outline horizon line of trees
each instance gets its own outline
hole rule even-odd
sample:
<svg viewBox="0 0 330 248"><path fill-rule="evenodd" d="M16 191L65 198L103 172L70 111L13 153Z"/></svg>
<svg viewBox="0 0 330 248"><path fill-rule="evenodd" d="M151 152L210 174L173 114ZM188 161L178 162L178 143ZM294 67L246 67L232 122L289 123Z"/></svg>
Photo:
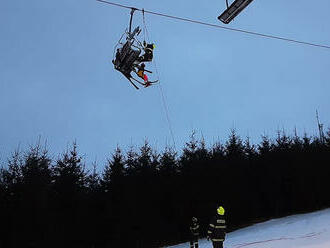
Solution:
<svg viewBox="0 0 330 248"><path fill-rule="evenodd" d="M219 205L225 206L229 230L234 230L241 227L272 218L330 207L330 128L323 138L309 136L287 135L284 131L278 132L275 140L263 135L260 144L251 144L249 138L242 140L233 129L225 143L216 142L210 147L206 147L204 139L197 139L194 131L183 148L180 156L173 148L167 147L161 153L152 148L147 140L136 150L133 146L125 153L118 146L108 160L102 172L96 172L97 165L93 163L93 170L88 171L75 143L57 159L51 159L46 147L37 144L24 153L16 151L0 171L0 247L8 248L25 247L130 247L156 247L183 242L190 238L188 225L193 215L199 219L202 229L202 236L205 235L208 222Z"/></svg>

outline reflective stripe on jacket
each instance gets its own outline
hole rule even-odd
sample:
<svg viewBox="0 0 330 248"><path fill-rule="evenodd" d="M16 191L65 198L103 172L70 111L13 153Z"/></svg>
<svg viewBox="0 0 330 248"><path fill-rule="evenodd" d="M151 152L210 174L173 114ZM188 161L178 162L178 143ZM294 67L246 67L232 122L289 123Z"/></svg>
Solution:
<svg viewBox="0 0 330 248"><path fill-rule="evenodd" d="M208 229L208 233L207 234L211 239L211 240L215 242L220 241L224 241L226 232L226 222L224 216L219 215L217 214L216 216L211 219Z"/></svg>
<svg viewBox="0 0 330 248"><path fill-rule="evenodd" d="M192 223L190 226L190 230L192 235L194 236L198 236L199 234L199 224L197 223Z"/></svg>

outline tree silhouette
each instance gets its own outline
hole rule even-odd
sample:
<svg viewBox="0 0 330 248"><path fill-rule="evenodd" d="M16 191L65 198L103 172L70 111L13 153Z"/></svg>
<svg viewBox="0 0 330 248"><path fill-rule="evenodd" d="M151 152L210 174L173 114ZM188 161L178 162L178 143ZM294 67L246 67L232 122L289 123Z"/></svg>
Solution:
<svg viewBox="0 0 330 248"><path fill-rule="evenodd" d="M232 129L228 140L225 145L225 148L226 156L228 159L237 160L242 159L244 156L244 146L241 138L236 134L236 130L234 129Z"/></svg>
<svg viewBox="0 0 330 248"><path fill-rule="evenodd" d="M53 188L54 196L52 205L54 206L54 214L53 218L56 218L61 221L57 221L58 226L53 227L59 230L59 236L55 238L62 246L64 241L68 244L76 243L80 239L79 235L84 232L84 228L86 229L84 222L84 216L83 199L87 184L87 176L82 159L78 154L77 148L77 144L74 142L71 149L62 154L62 157L58 159L53 167Z"/></svg>
<svg viewBox="0 0 330 248"><path fill-rule="evenodd" d="M177 154L172 148L166 147L163 153L160 158L160 175L168 179L176 175L177 175L178 171L177 156Z"/></svg>
<svg viewBox="0 0 330 248"><path fill-rule="evenodd" d="M162 152L158 152L150 146L147 140L136 149L132 145L125 154L119 147L114 150L99 176L95 161L91 170L86 171L84 160L78 153L76 142L54 162L50 159L47 150L38 144L24 153L16 151L0 171L0 233L0 247L22 247L32 245L39 247L97 247L101 248L120 247L153 248L184 242L189 236L188 226L192 216L196 216L200 221L203 236L209 220L219 205L225 206L229 230L234 230L238 228L271 218L330 207L330 198L328 192L330 185L330 128L323 142L317 137L311 137L306 134L299 138L296 129L292 137L281 130L273 139L263 135L260 144L252 144L249 137L243 141L233 129L225 142L216 142L208 148L204 139L198 139L194 131L181 151L166 147Z"/></svg>
<svg viewBox="0 0 330 248"><path fill-rule="evenodd" d="M111 189L111 185L117 185L122 182L125 175L126 175L125 168L125 164L124 157L120 148L118 147L117 147L114 154L113 154L111 159L108 159L108 162L103 171L102 183L104 190L109 190Z"/></svg>

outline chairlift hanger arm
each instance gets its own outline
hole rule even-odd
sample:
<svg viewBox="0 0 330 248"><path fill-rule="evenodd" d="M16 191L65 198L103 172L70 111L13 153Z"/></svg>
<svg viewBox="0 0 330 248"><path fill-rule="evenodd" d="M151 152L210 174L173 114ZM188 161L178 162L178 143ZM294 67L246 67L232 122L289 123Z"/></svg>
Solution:
<svg viewBox="0 0 330 248"><path fill-rule="evenodd" d="M130 16L129 31L129 35L131 32L132 21L133 19L134 11L138 9L133 7L131 9Z"/></svg>

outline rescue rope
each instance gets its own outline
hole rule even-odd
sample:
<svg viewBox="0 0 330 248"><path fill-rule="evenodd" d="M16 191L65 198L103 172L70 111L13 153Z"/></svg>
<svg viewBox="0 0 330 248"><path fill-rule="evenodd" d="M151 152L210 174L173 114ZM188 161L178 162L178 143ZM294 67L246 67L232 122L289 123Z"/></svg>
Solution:
<svg viewBox="0 0 330 248"><path fill-rule="evenodd" d="M225 29L226 30L248 34L265 38L274 39L300 44L317 47L323 48L330 49L330 46L326 45L308 42L296 40L297 39L292 39L278 36L265 34L246 30L227 27L219 25L204 22L196 20L185 18L169 15L155 12L151 11L143 10L146 13L160 16L164 17L178 20L197 24L201 25L208 26L215 28ZM96 0L96 1L115 6L123 8L132 9L134 9L138 11L143 11L140 9L119 4L103 0Z"/></svg>
<svg viewBox="0 0 330 248"><path fill-rule="evenodd" d="M169 115L169 112L165 96L164 95L163 89L161 83L158 72L157 67L155 62L153 62L155 65L156 72L159 79L159 87L162 98L162 101L166 115L166 117L169 129L171 135L174 148L176 151L176 145L174 137L174 133L172 127Z"/></svg>
<svg viewBox="0 0 330 248"><path fill-rule="evenodd" d="M157 76L159 86L159 90L161 95L162 102L165 113L168 126L172 140L175 151L176 149L176 145L174 137L174 133L172 127L169 115L169 111L167 103L163 90L157 66L155 59L153 59L152 62L154 66ZM142 9L143 17L144 33L145 33L147 37L147 41L150 41L149 34L146 24L144 12L144 9Z"/></svg>

